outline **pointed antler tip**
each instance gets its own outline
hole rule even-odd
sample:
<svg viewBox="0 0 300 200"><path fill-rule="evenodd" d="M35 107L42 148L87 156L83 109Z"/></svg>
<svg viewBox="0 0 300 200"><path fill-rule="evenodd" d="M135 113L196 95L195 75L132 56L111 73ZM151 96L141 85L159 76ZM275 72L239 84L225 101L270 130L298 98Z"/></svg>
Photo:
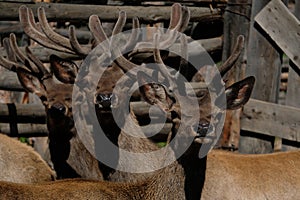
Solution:
<svg viewBox="0 0 300 200"><path fill-rule="evenodd" d="M127 15L126 11L122 10L120 11L119 12L119 17L122 18L126 18L127 16Z"/></svg>
<svg viewBox="0 0 300 200"><path fill-rule="evenodd" d="M25 5L22 5L19 7L19 11L23 10L27 10L29 8Z"/></svg>
<svg viewBox="0 0 300 200"><path fill-rule="evenodd" d="M238 43L239 42L243 42L245 38L244 35L239 35L237 38Z"/></svg>
<svg viewBox="0 0 300 200"><path fill-rule="evenodd" d="M172 8L179 7L181 7L181 4L179 3L174 3L172 6Z"/></svg>

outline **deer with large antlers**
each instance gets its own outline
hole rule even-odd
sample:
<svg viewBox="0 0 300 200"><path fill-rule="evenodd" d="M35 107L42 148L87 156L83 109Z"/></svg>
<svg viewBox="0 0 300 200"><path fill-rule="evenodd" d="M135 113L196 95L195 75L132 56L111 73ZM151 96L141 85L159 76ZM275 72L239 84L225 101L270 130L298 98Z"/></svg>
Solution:
<svg viewBox="0 0 300 200"><path fill-rule="evenodd" d="M70 29L70 42L65 38L63 38L51 30L47 22L44 11L41 7L38 14L39 19L43 32L39 31L34 21L32 12L24 7L20 7L20 19L24 27L25 32L31 37L41 44L49 48L53 48L60 51L70 52L74 54L85 55L89 52L89 50L85 50L78 44L72 26ZM112 120L103 121L106 119L111 119L107 115L103 117L100 108L98 113L99 121L103 127L108 127L109 131L116 130L115 134L109 133L115 138L109 138L117 144L118 135L120 135L119 143L121 148L128 149L132 151L149 151L157 148L152 142L143 139L139 139L135 142L134 138L121 134L119 134L120 128L116 126ZM169 47L176 38L176 34L173 33L177 31L182 31L187 24L189 18L189 14L188 10L183 8L178 4L174 4L172 8L171 20L168 33L173 31L172 35L158 45ZM108 81L103 80L99 82L99 87L98 94L96 97L96 104L98 105L102 104L111 105L110 103L103 101L103 97L106 97L111 94L110 90L114 84L113 80L118 80L118 77L122 76L123 72L120 70L111 70L116 78L111 78L111 72L108 72ZM104 41L108 41L99 20L96 15L90 18L90 28L97 42L100 43ZM62 69L55 67L60 65L55 64L53 70L58 78L62 81L67 83L71 83L74 81L76 72L70 74L71 76L65 76L66 72L61 75ZM121 31L125 21L125 13L121 12L120 17L112 34L116 34ZM122 51L135 43L137 36L137 32L134 31L130 38L128 43ZM126 60L119 59L118 62L126 64L120 65L125 69L131 66ZM116 178L110 177L108 179L120 180L120 176L115 174ZM139 43L140 46L148 47L150 43ZM183 16L179 13L183 10ZM135 20L133 24L139 24ZM129 179L126 176L122 179ZM106 100L110 100L112 98L106 98ZM109 69L116 69L113 67ZM115 129L111 127L117 127Z"/></svg>
<svg viewBox="0 0 300 200"><path fill-rule="evenodd" d="M15 35L11 33L10 38L5 38L3 42L8 54L8 60L0 56L1 65L9 70L16 72L21 83L26 90L37 95L45 107L45 110L47 114L47 125L49 132L49 146L51 157L58 178L63 178L80 177L77 173L67 162L70 150L70 140L75 134L74 122L72 118L72 91L73 85L69 84L58 83L54 80L53 76L38 58L34 56L29 48L26 48L26 55L21 51L17 45ZM85 178L101 179L102 175L97 166L97 162L83 146L80 142L78 145L85 160L82 164L82 168L86 168L89 172ZM50 60L52 66L56 65L57 61L53 55Z"/></svg>
<svg viewBox="0 0 300 200"><path fill-rule="evenodd" d="M23 6L20 9L20 20L26 33L34 40L43 46L59 51L70 53L84 57L91 51L91 47L82 47L78 42L75 36L75 31L73 26L70 27L69 39L63 37L53 31L47 22L45 12L43 8L38 8L38 15L40 27L35 23L32 11ZM60 61L56 56L52 56L52 70L58 79L65 83L73 83L77 73L77 68L74 64L68 65L66 60ZM183 31L187 25L189 17L189 12L185 7L181 7L179 3L172 6L171 20L169 30L179 31ZM89 26L95 38L95 45L108 40L106 36L100 23L99 19L95 17L91 17ZM133 48L139 36L138 27L139 29L139 22L135 17L133 20L133 30L127 43L121 48L121 52L125 52L129 49ZM121 136L120 142L122 147L125 149L144 149L140 145L143 139L135 142L129 138ZM73 160L79 157L87 157L85 156L78 156L81 152L81 144L79 150L78 149L76 140L71 139L71 152L69 157L73 157ZM125 13L121 11L120 17L112 33L116 34L121 31L126 19ZM152 142L145 140L147 148L152 150L158 148ZM175 38L175 34L165 39L164 45L168 45ZM81 163L72 162L69 158L69 163L76 168L74 169L80 168ZM90 170L83 171L78 173L83 177L88 177ZM120 176L127 180L134 175L125 176L121 172L120 175L115 175L116 179ZM115 130L110 124L106 125L101 124L105 127L109 127L110 131ZM104 165L100 167L103 174L107 170ZM71 89L67 90L65 89L65 93L69 92L69 94L64 94L68 97L71 93ZM76 156L71 154L73 152L79 152ZM112 75L118 77L118 73ZM104 118L102 116L100 122L102 122ZM115 80L115 78L108 78L111 80ZM69 142L65 141L67 145L69 145ZM65 130L63 126L61 130ZM75 166L79 164L79 168ZM67 67L72 66L72 69ZM117 134L109 134L112 135L119 135ZM60 127L57 124L56 127Z"/></svg>
<svg viewBox="0 0 300 200"><path fill-rule="evenodd" d="M141 182L133 183L120 183L74 180L59 181L54 183L31 185L22 185L3 182L0 182L0 191L1 197L8 199L14 199L19 197L27 199L46 198L56 199L60 198L67 199L81 198L92 199L187 199L200 199L201 191L201 186L203 184L205 173L206 157L199 158L199 151L203 142L207 145L215 138L210 132L215 130L213 128L209 129L207 135L211 136L209 140L203 139L203 136L194 131L194 126L198 124L198 120L194 118L198 111L194 108L193 103L199 104L195 97L188 96L186 92L180 93L173 81L176 81L176 75L171 75L166 67L163 63L158 48L158 34L155 37L154 61L159 65L158 70L166 80L169 86L164 86L151 78L150 76L143 72L139 71L136 74L140 89L141 94L148 103L158 106L164 112L173 112L172 116L173 126L172 137L173 145L171 145L178 160L163 168L155 172L154 175ZM116 85L116 99L123 100L115 102L119 112L119 117L126 119L128 118L126 112L122 112L126 103L123 98L128 98L128 92L130 88L126 82L130 77L121 80L123 81ZM190 139L191 144L187 146L188 149L181 156L177 155L177 150L186 145ZM177 99L183 101L185 107L181 109L178 105ZM247 98L240 94L235 98ZM233 94L231 90L226 93ZM185 121L180 123L181 119ZM132 67L135 64L131 63Z"/></svg>

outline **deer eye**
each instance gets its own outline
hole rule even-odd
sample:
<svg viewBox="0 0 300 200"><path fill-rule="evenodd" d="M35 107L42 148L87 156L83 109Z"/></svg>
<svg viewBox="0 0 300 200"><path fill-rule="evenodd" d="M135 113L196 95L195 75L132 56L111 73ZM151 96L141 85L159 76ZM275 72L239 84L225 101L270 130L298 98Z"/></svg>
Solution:
<svg viewBox="0 0 300 200"><path fill-rule="evenodd" d="M71 98L70 97L66 97L65 100L66 101L71 101Z"/></svg>
<svg viewBox="0 0 300 200"><path fill-rule="evenodd" d="M47 97L43 95L40 97L40 100L45 104L47 101Z"/></svg>
<svg viewBox="0 0 300 200"><path fill-rule="evenodd" d="M152 88L157 91L158 91L162 88L157 84L152 84Z"/></svg>

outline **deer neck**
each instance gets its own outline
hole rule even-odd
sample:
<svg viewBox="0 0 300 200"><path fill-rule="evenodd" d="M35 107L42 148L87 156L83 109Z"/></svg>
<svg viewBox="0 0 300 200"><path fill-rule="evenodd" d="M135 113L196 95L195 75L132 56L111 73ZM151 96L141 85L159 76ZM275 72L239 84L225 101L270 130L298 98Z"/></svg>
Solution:
<svg viewBox="0 0 300 200"><path fill-rule="evenodd" d="M196 200L200 199L205 177L206 157L199 159L198 155L184 155L170 165L158 171L157 171L156 175L152 177L147 186L147 189L145 193L146 197L143 199L177 199Z"/></svg>
<svg viewBox="0 0 300 200"><path fill-rule="evenodd" d="M54 165L55 170L57 174L58 179L63 178L72 178L79 177L79 176L75 170L67 163L67 160L70 154L70 142L71 138L75 135L76 129L75 131L74 122L72 118L66 117L54 118L47 115L47 124L49 132L49 148L51 156L51 159Z"/></svg>

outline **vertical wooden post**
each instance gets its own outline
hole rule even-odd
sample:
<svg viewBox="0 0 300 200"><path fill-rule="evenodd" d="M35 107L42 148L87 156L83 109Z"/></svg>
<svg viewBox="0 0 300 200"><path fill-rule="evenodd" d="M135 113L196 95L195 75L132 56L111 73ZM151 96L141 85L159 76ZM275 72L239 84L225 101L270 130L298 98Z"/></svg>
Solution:
<svg viewBox="0 0 300 200"><path fill-rule="evenodd" d="M294 71L294 70L290 65L289 69L288 80L288 84L286 98L286 105L300 108L300 74ZM300 20L300 0L296 0L295 3L295 9L294 13L296 17ZM287 146L288 142L288 141L283 139L282 142L282 149L283 151L295 149L293 147L289 146Z"/></svg>
<svg viewBox="0 0 300 200"><path fill-rule="evenodd" d="M241 54L239 59L237 62L235 67L230 70L227 74L225 78L227 80L226 87L241 79L245 76L246 58L246 50L249 33L249 29L251 10L251 0L228 0L228 4L224 16L224 42L223 47L222 58L223 62L230 56L238 35L244 35L245 39L245 46L244 50ZM234 111L227 111L226 116L223 132L222 136L218 145L227 148L236 148L239 146L240 122L240 110L236 110Z"/></svg>
<svg viewBox="0 0 300 200"><path fill-rule="evenodd" d="M259 31L255 28L254 18L257 14L270 0L252 0L252 8L250 29L249 40L247 51L247 56L248 60L247 64L246 73L248 75L254 75L256 78L256 83L252 94L252 98L270 102L277 103L278 98L279 86L279 79L281 71L281 67L280 54L276 50ZM274 137L262 136L261 135L260 139L251 137L251 133L243 132L242 130L241 134L239 151L242 153L268 153L273 152Z"/></svg>

